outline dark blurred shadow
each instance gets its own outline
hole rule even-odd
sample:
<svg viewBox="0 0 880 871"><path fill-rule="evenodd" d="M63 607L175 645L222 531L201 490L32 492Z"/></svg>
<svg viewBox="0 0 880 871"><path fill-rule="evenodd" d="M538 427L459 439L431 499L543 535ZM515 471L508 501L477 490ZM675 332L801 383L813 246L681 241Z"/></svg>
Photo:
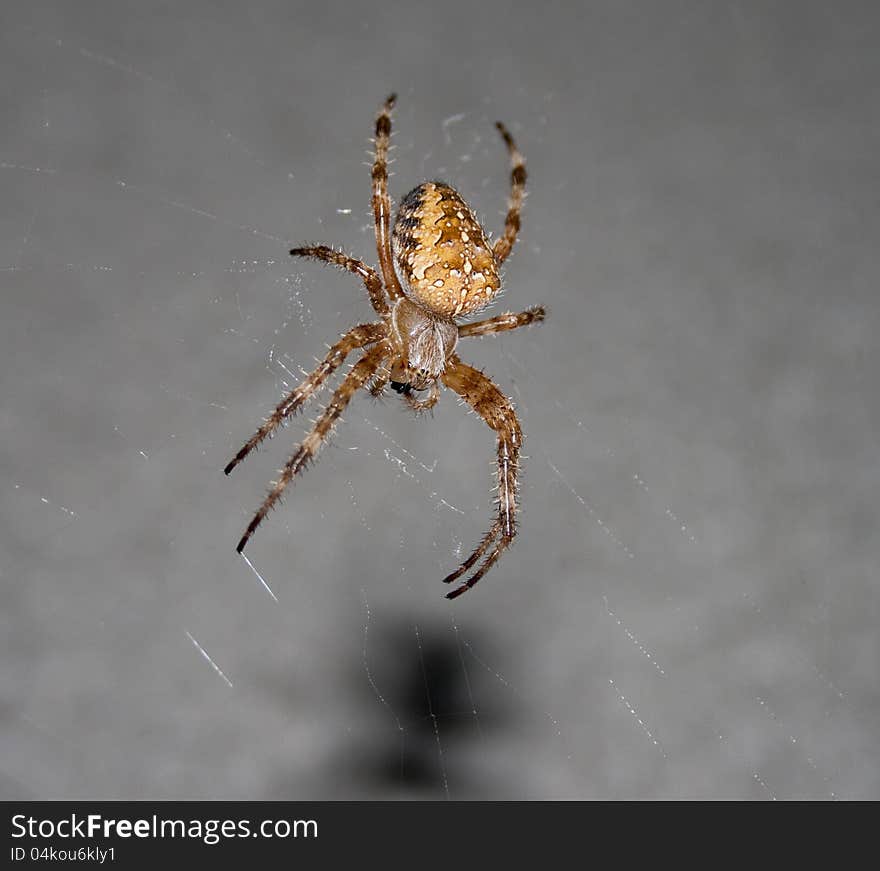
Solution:
<svg viewBox="0 0 880 871"><path fill-rule="evenodd" d="M484 633L464 633L446 625L418 626L401 621L374 624L370 631L368 658L352 662L352 676L365 701L364 729L352 746L342 751L336 773L342 798L353 794L380 797L435 798L473 798L506 792L505 777L486 772L486 767L473 761L483 759L486 745L502 741L512 724L513 712L500 684L470 655L468 644L490 653L494 661L505 659Z"/></svg>

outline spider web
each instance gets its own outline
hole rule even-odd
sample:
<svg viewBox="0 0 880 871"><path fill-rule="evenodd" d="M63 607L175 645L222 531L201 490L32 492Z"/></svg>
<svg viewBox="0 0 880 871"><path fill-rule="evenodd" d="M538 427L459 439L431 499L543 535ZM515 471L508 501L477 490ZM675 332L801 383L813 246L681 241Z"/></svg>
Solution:
<svg viewBox="0 0 880 871"><path fill-rule="evenodd" d="M489 4L470 15L461 79L424 68L404 36L438 26L426 9L386 9L340 23L332 6L303 18L293 3L257 3L253 15L189 3L186 13L120 2L11 5L3 32L5 138L0 146L3 400L0 475L4 642L2 798L876 798L877 541L876 252L877 207L864 180L876 177L876 72L866 66L877 37L875 20L840 22L806 3L793 15L733 9L723 21L688 3L633 17L623 4L596 4L594 21L508 21ZM318 410L316 403L226 479L221 467L333 337L371 316L362 286L348 275L287 259L289 242L326 241L374 263L365 145L375 107L393 84L401 85L391 186L397 197L425 178L444 178L460 189L493 229L501 226L508 173L494 117L508 120L530 163L522 239L506 270L506 296L495 311L548 304L547 324L460 347L516 401L526 435L520 539L473 591L449 604L441 582L490 524L494 437L447 393L432 417L413 418L396 399L356 398L331 442L238 559L233 548L265 489ZM511 45L524 65L516 75L503 55L474 50L493 26L491 45ZM393 63L364 33L401 50Z"/></svg>

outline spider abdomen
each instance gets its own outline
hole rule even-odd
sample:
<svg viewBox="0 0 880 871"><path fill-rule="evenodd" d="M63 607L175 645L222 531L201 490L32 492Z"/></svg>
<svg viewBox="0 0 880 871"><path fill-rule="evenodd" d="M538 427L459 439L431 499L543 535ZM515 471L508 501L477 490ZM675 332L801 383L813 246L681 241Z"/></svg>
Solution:
<svg viewBox="0 0 880 871"><path fill-rule="evenodd" d="M401 275L408 287L407 295L428 310L445 319L454 319L475 313L490 303L500 290L498 269L491 247L479 222L471 209L453 188L443 182L426 182L411 190L401 202L393 232L394 253Z"/></svg>

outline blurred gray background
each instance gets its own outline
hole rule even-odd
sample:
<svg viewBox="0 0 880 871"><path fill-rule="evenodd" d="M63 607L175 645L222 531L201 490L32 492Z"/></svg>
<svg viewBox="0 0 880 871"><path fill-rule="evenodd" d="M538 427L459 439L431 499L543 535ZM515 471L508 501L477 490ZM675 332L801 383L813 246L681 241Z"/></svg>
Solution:
<svg viewBox="0 0 880 871"><path fill-rule="evenodd" d="M0 794L4 799L287 798L880 798L878 353L880 17L875 4L648 2L521 3L81 2L5 2L0 33L0 578ZM359 396L327 449L245 551L277 601L233 548L269 483L303 433L315 406L227 479L220 470L285 390L342 330L371 316L361 285L352 277L286 256L291 241L328 241L375 262L369 206L368 140L376 107L397 89L392 190L397 198L426 177L452 182L496 232L503 218L509 170L493 121L506 120L527 157L530 177L521 241L507 268L502 310L547 304L547 324L462 347L518 404L527 438L521 535L513 549L475 589L451 604L441 580L474 545L489 522L494 437L447 393L432 418L413 419L397 400Z"/></svg>

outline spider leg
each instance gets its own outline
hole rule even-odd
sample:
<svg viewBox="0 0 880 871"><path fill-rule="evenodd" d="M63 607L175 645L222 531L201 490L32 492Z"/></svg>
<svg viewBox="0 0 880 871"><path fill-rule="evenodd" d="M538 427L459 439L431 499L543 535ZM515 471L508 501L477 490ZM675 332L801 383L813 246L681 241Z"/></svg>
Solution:
<svg viewBox="0 0 880 871"><path fill-rule="evenodd" d="M487 551L497 537L500 529L500 523L497 519L484 536L480 543L471 554L459 567L456 571L444 578L444 583L450 583L469 571ZM463 592L468 586L453 592L456 596ZM449 594L446 598L453 598L453 594Z"/></svg>
<svg viewBox="0 0 880 871"><path fill-rule="evenodd" d="M363 281L374 309L380 316L386 316L390 310L385 295L381 278L373 269L361 261L325 245L310 245L292 249L289 252L292 256L310 258L338 266L360 277Z"/></svg>
<svg viewBox="0 0 880 871"><path fill-rule="evenodd" d="M317 453L330 434L335 424L359 388L369 381L388 353L387 347L381 344L368 350L354 366L336 390L328 404L308 434L281 471L279 477L249 524L236 549L241 553L252 535L264 518L280 499L284 491L294 478Z"/></svg>
<svg viewBox="0 0 880 871"><path fill-rule="evenodd" d="M502 263L509 255L513 247L520 229L520 212L523 204L527 174L523 157L517 148L511 134L501 122L496 122L496 126L505 142L509 151L511 162L511 190L503 234L494 244L493 253L498 264Z"/></svg>
<svg viewBox="0 0 880 871"><path fill-rule="evenodd" d="M387 293L392 303L401 297L403 293L394 267L390 231L391 204L387 188L387 161L391 130L391 112L397 96L391 93L377 115L375 126L375 155L371 173L372 181L372 205L374 217L376 242L380 266Z"/></svg>
<svg viewBox="0 0 880 871"><path fill-rule="evenodd" d="M369 392L373 398L380 398L384 392L390 381L390 368L386 360L379 368L372 380L372 383L369 388Z"/></svg>
<svg viewBox="0 0 880 871"><path fill-rule="evenodd" d="M304 381L288 394L227 465L224 470L226 476L255 448L278 428L288 416L295 413L324 383L342 364L351 351L379 341L385 336L384 324L375 323L356 326L331 347L328 353L315 370L307 376Z"/></svg>
<svg viewBox="0 0 880 871"><path fill-rule="evenodd" d="M522 432L512 404L492 381L479 371L461 362L456 356L442 375L443 383L460 395L497 434L498 517L473 553L453 572L444 579L447 584L468 573L488 551L484 560L466 582L446 595L451 599L457 597L476 584L485 573L489 571L512 542L516 534L517 494L520 449L522 442Z"/></svg>
<svg viewBox="0 0 880 871"><path fill-rule="evenodd" d="M536 306L519 313L505 313L498 316L464 325L459 328L459 337L476 336L482 336L515 329L526 325L544 321L547 312L543 306Z"/></svg>

